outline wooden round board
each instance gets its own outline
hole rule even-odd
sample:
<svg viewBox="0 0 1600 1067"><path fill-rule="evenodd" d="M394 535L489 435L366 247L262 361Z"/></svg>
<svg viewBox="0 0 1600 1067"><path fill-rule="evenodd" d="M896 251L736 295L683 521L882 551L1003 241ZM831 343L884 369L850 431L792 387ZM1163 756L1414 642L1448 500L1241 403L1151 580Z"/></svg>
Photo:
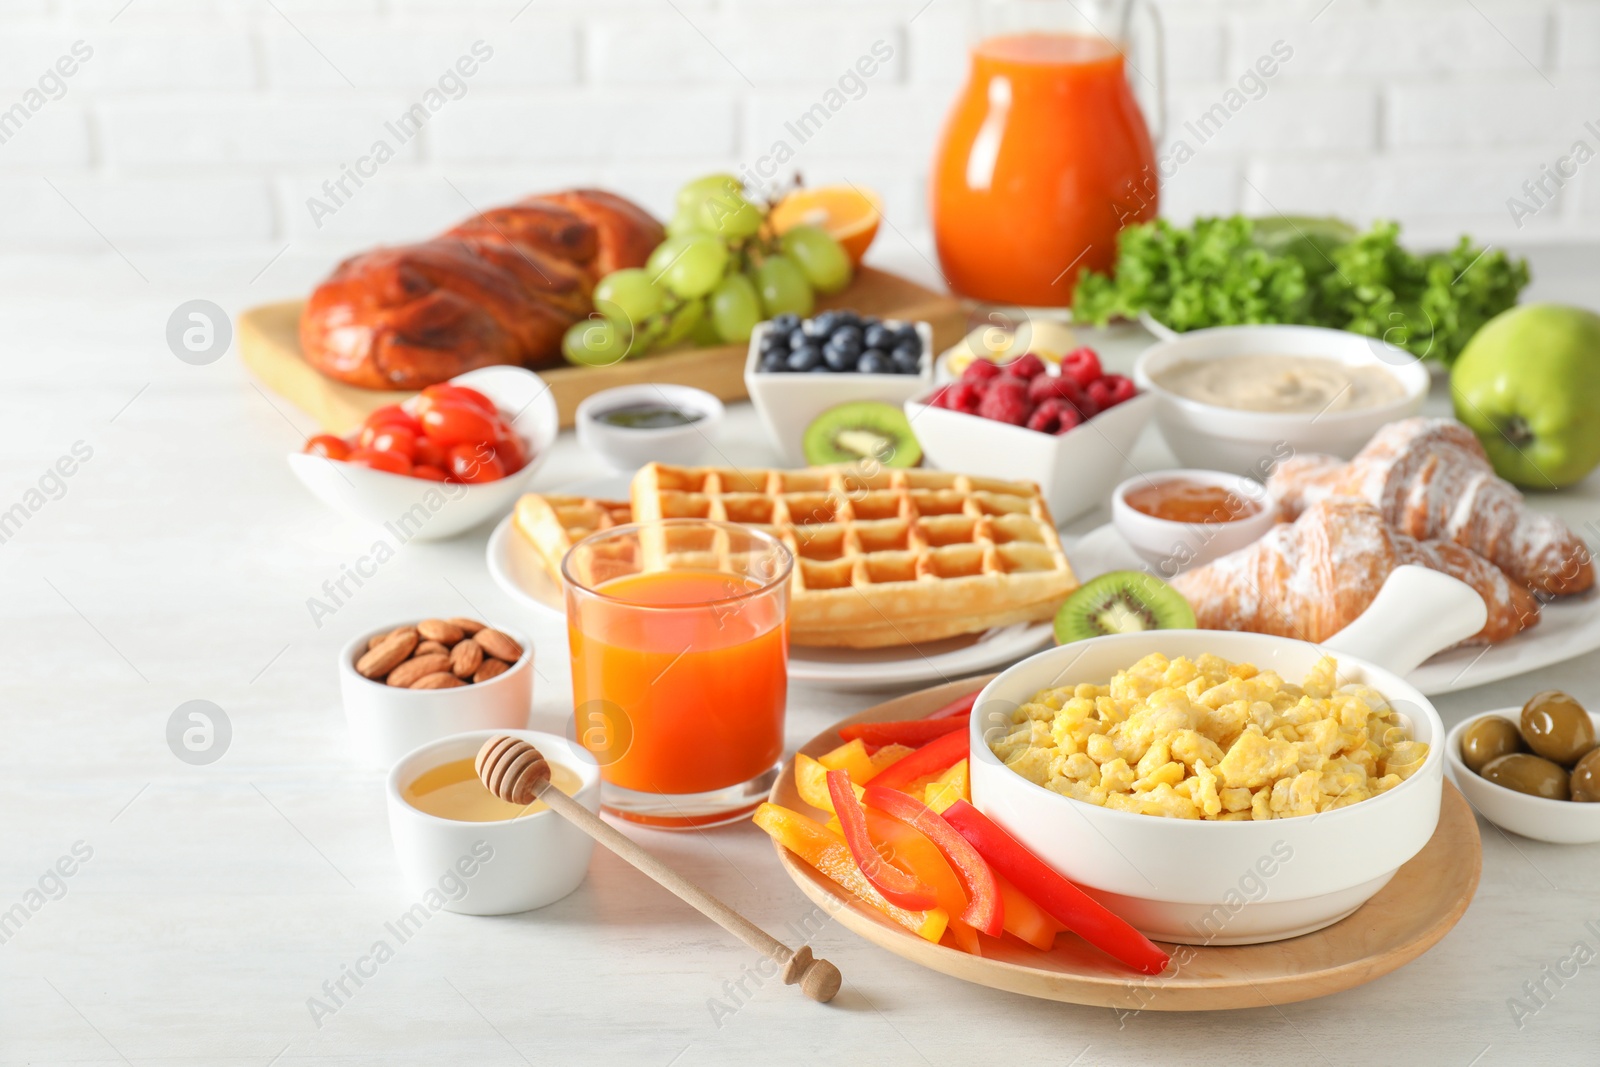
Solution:
<svg viewBox="0 0 1600 1067"><path fill-rule="evenodd" d="M897 926L776 843L775 848L786 871L804 893L854 933L915 963L969 982L1044 999L1127 1010L1197 1011L1277 1005L1323 996L1360 985L1405 965L1439 941L1460 919L1474 894L1481 870L1481 846L1475 818L1461 794L1446 781L1438 829L1422 851L1398 871L1388 885L1350 917L1320 931L1283 941L1235 947L1166 946L1176 965L1161 977L1136 975L1071 934L1059 937L1053 950L1044 953L1012 941L984 941L989 955L979 957L929 942ZM922 717L988 679L970 679L935 687L886 702L838 723L799 749L813 758L840 744L836 729L850 723ZM795 789L792 758L769 794L770 802L815 815Z"/></svg>

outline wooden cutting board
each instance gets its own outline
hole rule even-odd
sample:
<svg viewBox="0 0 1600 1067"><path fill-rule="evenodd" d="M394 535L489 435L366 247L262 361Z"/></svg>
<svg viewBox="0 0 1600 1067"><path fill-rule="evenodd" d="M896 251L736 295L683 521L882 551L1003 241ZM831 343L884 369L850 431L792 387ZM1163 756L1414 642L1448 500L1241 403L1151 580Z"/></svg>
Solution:
<svg viewBox="0 0 1600 1067"><path fill-rule="evenodd" d="M267 387L315 419L324 431L343 435L357 428L369 412L412 395L411 391L376 391L353 387L324 376L304 358L297 334L304 301L292 300L247 309L236 322L243 364ZM741 344L665 352L598 369L563 364L536 372L550 384L563 428L572 426L577 405L592 394L612 387L654 382L686 385L702 389L726 401L747 398L743 375L748 346ZM966 331L966 311L957 299L934 292L895 274L862 267L847 290L819 301L818 308L847 308L885 318L928 321L932 326L936 353L956 343Z"/></svg>

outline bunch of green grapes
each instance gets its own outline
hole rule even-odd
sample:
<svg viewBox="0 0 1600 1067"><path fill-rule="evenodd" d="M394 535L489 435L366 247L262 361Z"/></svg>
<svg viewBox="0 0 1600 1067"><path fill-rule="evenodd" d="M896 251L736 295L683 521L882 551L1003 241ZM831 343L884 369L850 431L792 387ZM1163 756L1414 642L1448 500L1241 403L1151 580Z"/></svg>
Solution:
<svg viewBox="0 0 1600 1067"><path fill-rule="evenodd" d="M769 221L770 205L747 192L735 176L715 173L688 183L677 193L676 212L666 227L667 239L652 252L643 268L622 269L601 278L592 295L596 313L570 327L563 339L563 353L571 363L604 366L684 342L706 345L747 341L758 321L785 313L809 316L816 293L831 294L848 286L853 274L850 258L836 240L820 228L803 224L776 235Z"/></svg>

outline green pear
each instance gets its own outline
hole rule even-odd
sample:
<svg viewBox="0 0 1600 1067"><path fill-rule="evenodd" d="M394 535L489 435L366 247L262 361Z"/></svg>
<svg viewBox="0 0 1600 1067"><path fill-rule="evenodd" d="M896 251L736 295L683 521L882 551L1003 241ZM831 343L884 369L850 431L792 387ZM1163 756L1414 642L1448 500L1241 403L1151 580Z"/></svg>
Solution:
<svg viewBox="0 0 1600 1067"><path fill-rule="evenodd" d="M1600 316L1586 309L1554 304L1535 304L1510 308L1485 324L1467 343L1450 374L1455 415L1478 435L1497 473L1518 486L1534 489L1557 489L1579 482L1600 464Z"/></svg>

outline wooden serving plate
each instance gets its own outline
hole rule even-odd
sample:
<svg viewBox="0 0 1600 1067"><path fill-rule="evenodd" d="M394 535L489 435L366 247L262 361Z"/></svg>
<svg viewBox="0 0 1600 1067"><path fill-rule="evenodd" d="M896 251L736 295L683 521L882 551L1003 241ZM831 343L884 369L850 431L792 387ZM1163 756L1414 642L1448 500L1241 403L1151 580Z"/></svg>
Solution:
<svg viewBox="0 0 1600 1067"><path fill-rule="evenodd" d="M1429 843L1383 889L1353 915L1323 930L1278 942L1232 947L1166 946L1177 965L1162 976L1148 977L1132 972L1073 935L1062 935L1048 953L1010 941L985 941L986 956L978 957L927 941L899 927L774 842L780 863L802 891L850 930L881 947L925 967L976 984L1044 999L1130 1011L1198 1011L1278 1005L1319 997L1361 985L1412 961L1440 940L1463 915L1474 893L1481 873L1481 847L1476 821L1463 796L1446 780L1438 828ZM836 731L846 724L921 717L989 680L985 678L953 682L885 702L838 723L799 749L813 758L840 744ZM772 803L816 815L796 791L791 758L768 796Z"/></svg>
<svg viewBox="0 0 1600 1067"><path fill-rule="evenodd" d="M412 396L411 391L377 391L353 387L326 377L303 358L297 331L304 301L292 300L251 308L240 314L237 326L242 361L264 385L315 419L326 432L344 434L356 428L372 410ZM680 384L702 389L726 401L747 397L743 376L748 346L740 344L705 348L685 348L598 368L562 364L536 371L550 385L563 429L572 425L578 403L594 393L611 387L648 383ZM966 312L958 300L923 287L901 276L863 267L847 290L818 301L818 309L847 307L870 316L929 322L934 334L934 354L956 343L965 332Z"/></svg>

